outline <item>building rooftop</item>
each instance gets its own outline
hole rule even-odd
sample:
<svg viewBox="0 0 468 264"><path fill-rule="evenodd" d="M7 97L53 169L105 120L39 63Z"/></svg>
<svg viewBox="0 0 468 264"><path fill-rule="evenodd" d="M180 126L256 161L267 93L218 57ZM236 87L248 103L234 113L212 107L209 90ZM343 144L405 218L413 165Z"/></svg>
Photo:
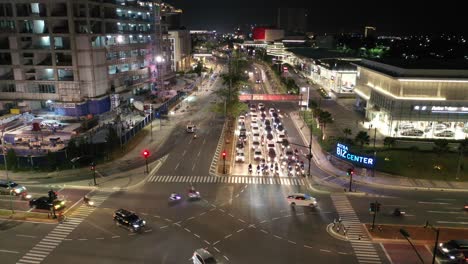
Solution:
<svg viewBox="0 0 468 264"><path fill-rule="evenodd" d="M354 71L354 73L357 69L356 65L353 64L349 61L337 59L320 59L318 63L322 66L328 69L336 71Z"/></svg>
<svg viewBox="0 0 468 264"><path fill-rule="evenodd" d="M353 64L373 70L394 77L406 77L413 78L417 77L432 78L468 78L468 61L464 60L449 60L427 59L408 60L406 59L387 59L375 60L370 60L364 59L358 62L353 62Z"/></svg>
<svg viewBox="0 0 468 264"><path fill-rule="evenodd" d="M306 47L308 48L299 47L297 48L290 48L287 50L298 56L314 59L336 58L350 58L346 54L333 50L318 48L314 48Z"/></svg>

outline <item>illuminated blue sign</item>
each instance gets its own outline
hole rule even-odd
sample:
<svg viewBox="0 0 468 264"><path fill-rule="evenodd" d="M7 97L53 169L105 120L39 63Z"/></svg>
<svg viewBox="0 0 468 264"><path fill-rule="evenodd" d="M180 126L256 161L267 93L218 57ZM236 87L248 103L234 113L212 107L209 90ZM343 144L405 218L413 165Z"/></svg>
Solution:
<svg viewBox="0 0 468 264"><path fill-rule="evenodd" d="M348 148L349 147L340 143L337 143L336 150L336 155L340 158L359 164L369 167L373 167L375 165L375 161L373 157L370 157L360 156L349 152Z"/></svg>

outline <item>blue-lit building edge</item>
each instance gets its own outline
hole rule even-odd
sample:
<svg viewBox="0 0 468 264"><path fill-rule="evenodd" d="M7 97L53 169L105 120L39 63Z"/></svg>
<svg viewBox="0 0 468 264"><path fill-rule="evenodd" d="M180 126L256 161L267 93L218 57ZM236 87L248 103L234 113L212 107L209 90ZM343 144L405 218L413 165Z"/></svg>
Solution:
<svg viewBox="0 0 468 264"><path fill-rule="evenodd" d="M75 104L75 108L55 107L53 112L58 115L65 116L84 116L89 114L98 115L110 111L111 103L109 95L99 99L91 99L85 102Z"/></svg>

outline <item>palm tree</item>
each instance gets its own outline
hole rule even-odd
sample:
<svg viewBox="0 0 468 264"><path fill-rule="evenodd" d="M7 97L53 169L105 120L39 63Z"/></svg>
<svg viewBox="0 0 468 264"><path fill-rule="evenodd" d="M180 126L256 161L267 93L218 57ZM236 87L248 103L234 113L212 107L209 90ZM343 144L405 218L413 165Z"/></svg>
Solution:
<svg viewBox="0 0 468 264"><path fill-rule="evenodd" d="M323 130L325 130L327 124L334 122L330 112L326 111L321 111L321 112L318 117L320 125L323 126Z"/></svg>
<svg viewBox="0 0 468 264"><path fill-rule="evenodd" d="M355 138L355 141L361 145L362 148L364 144L369 144L370 141L370 137L367 132L363 131L359 131Z"/></svg>
<svg viewBox="0 0 468 264"><path fill-rule="evenodd" d="M349 128L344 128L343 131L344 136L345 134L346 139L348 139L348 137L352 135L352 130Z"/></svg>

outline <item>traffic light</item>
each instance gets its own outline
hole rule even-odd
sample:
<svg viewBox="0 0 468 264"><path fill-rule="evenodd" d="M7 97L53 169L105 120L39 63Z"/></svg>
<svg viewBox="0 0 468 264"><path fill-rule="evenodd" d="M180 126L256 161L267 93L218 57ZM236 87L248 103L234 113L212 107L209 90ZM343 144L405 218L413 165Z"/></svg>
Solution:
<svg viewBox="0 0 468 264"><path fill-rule="evenodd" d="M372 212L376 212L376 203L372 203L374 202L370 203L370 206L369 211Z"/></svg>
<svg viewBox="0 0 468 264"><path fill-rule="evenodd" d="M90 167L91 171L95 171L96 166L95 168L96 165L93 161L91 164L90 162Z"/></svg>
<svg viewBox="0 0 468 264"><path fill-rule="evenodd" d="M376 206L375 210L376 208L376 212L380 212L380 206L381 204L377 202L376 202L375 206Z"/></svg>
<svg viewBox="0 0 468 264"><path fill-rule="evenodd" d="M347 170L347 176L353 176L354 174L354 169L350 168Z"/></svg>
<svg viewBox="0 0 468 264"><path fill-rule="evenodd" d="M144 158L146 159L150 156L150 152L148 150L144 150L142 154L143 154Z"/></svg>
<svg viewBox="0 0 468 264"><path fill-rule="evenodd" d="M222 153L222 157L224 161L226 158L226 152L225 149Z"/></svg>

